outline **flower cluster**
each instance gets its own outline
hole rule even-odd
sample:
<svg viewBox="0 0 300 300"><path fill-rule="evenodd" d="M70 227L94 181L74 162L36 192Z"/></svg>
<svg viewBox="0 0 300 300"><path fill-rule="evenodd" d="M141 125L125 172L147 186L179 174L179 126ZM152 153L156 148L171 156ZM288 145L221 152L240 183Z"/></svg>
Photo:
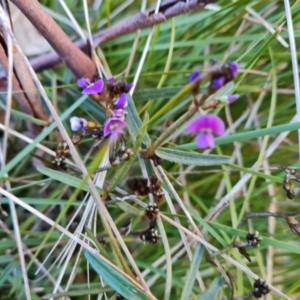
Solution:
<svg viewBox="0 0 300 300"><path fill-rule="evenodd" d="M207 114L196 118L189 124L187 129L187 133L194 134L198 134L196 138L196 145L200 148L214 148L215 146L214 139L213 135L222 136L225 132L225 127L224 123L220 117L211 114ZM229 62L220 69L217 69L211 72L210 77L210 84L208 89L208 93L212 94L237 76L239 70L239 66L237 62ZM230 104L235 101L240 97L237 93L232 95L220 96L216 99L216 104L211 105L211 107L217 106L221 102ZM190 84L194 82L200 78L200 72L196 71L190 75L189 80Z"/></svg>
<svg viewBox="0 0 300 300"><path fill-rule="evenodd" d="M125 116L126 114L125 109L127 105L127 94L130 90L132 88L132 84L127 84L123 82L115 83L114 76L106 82L102 79L97 80L93 82L86 78L82 78L77 81L79 87L83 88L82 93L88 95L99 94L102 96L102 100L107 104L106 106L110 111L110 116L105 122L103 128L103 137L110 136L115 140L119 135L124 133L124 128L126 128L127 124L125 121ZM72 117L70 120L71 125L71 129L74 131L82 130L84 134L88 130L92 129L89 125L94 123L78 117Z"/></svg>

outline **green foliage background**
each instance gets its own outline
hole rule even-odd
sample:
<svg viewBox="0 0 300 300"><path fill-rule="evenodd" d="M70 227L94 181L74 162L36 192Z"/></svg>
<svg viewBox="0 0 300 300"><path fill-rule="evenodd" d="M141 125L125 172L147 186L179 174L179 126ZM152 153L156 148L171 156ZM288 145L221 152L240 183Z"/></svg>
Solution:
<svg viewBox="0 0 300 300"><path fill-rule="evenodd" d="M261 1L217 1L220 11L205 10L179 16L155 27L152 41L133 98L136 107L143 121L146 111L151 118L146 130L153 141L188 109L192 96L187 96L168 108L168 102L187 82L189 74L196 68L207 70L212 59L216 59L221 62L238 61L242 69L235 83L234 92L240 94L240 99L231 105L216 111L226 123L227 135L216 139L217 148L210 153L232 156L231 166L221 167L187 166L164 161L163 166L172 184L211 245L221 249L231 242L235 234L245 238L246 226L240 232L236 227L246 213L271 210L290 213L297 211L299 206L297 196L294 202L288 201L281 185L284 174L281 170L272 171L272 176L268 176L270 166L281 166L298 165L299 155L299 144L296 131L300 126L288 127L297 112L291 58L292 49L283 45L280 38L289 44L289 33L287 29L284 1ZM144 243L131 237L124 237L125 241L140 271L149 270L145 280L153 283L149 289L157 299L219 299L223 296L230 298L231 290L219 280L219 270L206 261L207 253L191 239L192 256L198 263L204 286L208 288L213 284L217 293L211 298L200 287L194 273L186 280L187 273L193 265L186 254L167 253L162 241L154 245ZM59 181L53 174L44 175L32 166L31 149L16 137L12 137L9 144L8 163L0 175L9 174L5 180L12 184L9 192L55 221L60 214L59 224L64 228L83 199L84 192L77 193L75 187ZM300 248L299 237L292 233L284 220L279 219L272 222L260 217L249 222L249 231L259 231L264 238L260 248L249 251L253 262L249 263L234 249L227 253L231 258L271 284L291 299L300 299L299 280ZM65 113L64 126L71 136L68 118L72 115L81 116L103 123L105 116L103 110L90 99L83 100L72 73L63 65L39 73L39 77L59 116ZM122 74L127 66L130 55L134 52L133 64L127 77L119 77L130 83L133 79L151 29L142 29L136 50L132 47L137 34L130 34L102 44L96 51L107 71L113 75ZM25 298L15 239L5 229L13 230L10 216L1 220L0 237L0 299ZM61 234L56 230L49 232L50 227L37 216L17 205L17 214L23 243L34 253L39 250L38 259L42 262ZM82 252L78 259L75 254L71 259L62 281L62 289L66 286L74 265L74 279L69 288L71 299L86 299L89 293L94 300L101 290L99 276L88 265ZM110 26L139 11L142 1L134 1L114 17L114 13L125 1L105 1L97 10L89 3L90 24L93 32ZM220 257L220 263L232 275L237 294L241 295L251 292L254 279L249 274ZM30 263L29 274L32 299L38 299L53 292L53 286L48 278L35 275L36 265ZM58 1L41 1L49 10L61 16L57 22L68 35L75 39L77 35L73 28L65 23L67 16ZM62 266L55 263L55 267L51 268L69 238L64 236L44 266L55 279L62 271ZM162 220L169 247L175 247L182 240L176 226ZM64 1L82 28L86 29L82 1ZM169 148L195 150L192 136L182 135L164 146ZM300 6L299 1L290 1L297 50L299 43L300 27L299 19ZM118 229L129 216L128 210L112 205L109 209ZM203 219L228 194L230 202L213 221L207 222ZM137 158L119 186L127 192L126 179L142 175ZM134 215L132 219L132 230L139 230L147 225L144 216ZM181 225L192 231L190 223L172 196ZM14 129L24 134L24 116L13 114ZM165 270L165 262L156 266L157 261L166 254L169 259L174 259L171 272ZM83 159L89 152L91 143L85 143L76 148ZM93 235L106 233L98 217L92 231ZM56 145L56 134L51 134L49 139L41 143L53 150ZM161 213L174 219L167 203L163 202L160 207ZM109 170L106 181L112 183L119 168ZM9 214L8 198L2 197L1 204ZM87 166L100 155L94 151L89 157ZM119 267L111 253L108 245L107 258ZM171 284L170 295L166 295L166 283L168 279ZM275 33L270 33L261 20L275 29ZM268 299L283 299L273 291ZM115 293L110 290L107 294L109 299L113 299ZM134 146L135 142L128 137L128 146ZM248 171L256 162L255 173ZM252 10L261 15L260 19L253 15ZM281 132L291 132L279 139ZM25 259L28 266L31 258L26 255ZM152 119L158 112L163 112L158 118ZM21 153L19 163L13 160ZM249 173L248 180L242 180ZM82 213L75 221L81 220ZM150 201L144 197L145 204Z"/></svg>

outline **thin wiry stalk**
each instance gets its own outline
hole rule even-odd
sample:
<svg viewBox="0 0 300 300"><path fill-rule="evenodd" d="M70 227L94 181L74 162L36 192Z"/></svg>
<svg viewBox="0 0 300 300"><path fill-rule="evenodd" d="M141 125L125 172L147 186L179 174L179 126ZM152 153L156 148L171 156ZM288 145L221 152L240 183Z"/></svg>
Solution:
<svg viewBox="0 0 300 300"><path fill-rule="evenodd" d="M267 250L266 257L266 267L267 281L272 284L273 279L274 265L274 248L270 246L269 246ZM275 186L274 184L270 184L269 186L268 184L268 192L271 199L272 199L268 209L271 213L276 213L277 209L277 204L276 206L277 199L276 195ZM269 234L273 235L275 232L276 222L276 218L268 218L268 230ZM267 160L263 162L263 167L265 168L264 173L270 175L269 164L268 160Z"/></svg>
<svg viewBox="0 0 300 300"><path fill-rule="evenodd" d="M5 129L9 128L10 126L11 111L12 105L12 87L13 65L13 59L12 42L8 34L6 33L7 48L8 56L8 66L7 87L6 109L4 124ZM2 156L1 165L3 169L6 163L6 158L8 146L8 136L9 134L7 130L4 130L3 146L2 151ZM10 23L7 17L7 13L2 17L7 20L6 21L6 26L10 26Z"/></svg>
<svg viewBox="0 0 300 300"><path fill-rule="evenodd" d="M101 62L97 57L93 43L93 40L90 25L90 21L89 17L87 0L83 0L84 13L86 24L87 29L88 33L88 39L90 46L90 51L93 60L96 64L98 72L98 74L102 79L102 73L104 74L105 78L108 78L108 75L103 66Z"/></svg>
<svg viewBox="0 0 300 300"><path fill-rule="evenodd" d="M168 222L174 226L179 228L179 227L194 239L202 244L208 249L212 251L218 251L218 249L205 241L204 239L193 233L187 229L179 225L171 219L166 216L162 214L161 215L162 219L166 220ZM227 255L222 253L221 256L226 260L233 265L234 265L244 272L246 274L250 276L255 279L259 278L258 277L257 275L250 270L239 263ZM270 290L276 293L280 296L287 300L292 300L292 299L270 284L269 286Z"/></svg>
<svg viewBox="0 0 300 300"><path fill-rule="evenodd" d="M97 191L95 186L89 176L85 166L79 156L73 144L49 99L42 85L38 79L30 64L27 59L22 52L18 44L8 27L8 32L14 44L23 58L26 65L32 77L45 101L63 137L67 142L70 149L70 152L74 159L77 165L83 174L86 179L87 177L87 182L91 189L93 197L96 202L102 221L107 231L112 243L117 251L121 254L118 246L115 242L115 236L120 244L127 257L138 277L145 290L148 291L144 280L141 276L140 272L137 266L119 232L105 205L101 199ZM114 236L112 233L113 230Z"/></svg>
<svg viewBox="0 0 300 300"><path fill-rule="evenodd" d="M182 202L181 198L180 198L169 180L161 166L158 166L158 169L165 182L168 186L179 205L193 227L193 229L199 236L199 237L203 238L203 236L189 213ZM228 284L231 285L228 276L224 271L217 259L214 261L222 275ZM208 249L207 249L208 251L210 250Z"/></svg>
<svg viewBox="0 0 300 300"><path fill-rule="evenodd" d="M255 17L258 22L259 23L263 25L271 34L274 34L276 31L263 17L250 7L246 7L246 10L253 16ZM278 34L276 38L282 45L283 46L287 48L289 47L288 43Z"/></svg>
<svg viewBox="0 0 300 300"><path fill-rule="evenodd" d="M25 203L21 200L1 187L0 188L0 194L4 195L6 197L11 198L14 202L14 203L19 205L36 216L55 228L67 236L72 240L73 240L78 244L82 246L85 250L87 250L103 261L107 264L112 268L116 270L121 274L134 285L139 287L142 288L138 283L125 273L121 270L117 269L117 267L115 266L108 260L99 253L97 249L95 249L90 246L85 242L78 237L68 231L63 227L61 225L57 224L51 219L44 215L34 208L29 205ZM151 299L155 299L149 292L148 295Z"/></svg>
<svg viewBox="0 0 300 300"><path fill-rule="evenodd" d="M14 232L18 250L19 259L23 280L26 299L31 299L29 282L27 274L26 267L25 258L23 248L22 241L16 208L14 203L9 197L9 203L11 219L13 224ZM11 114L12 98L12 85L13 63L13 59L12 42L10 37L8 33L6 33L6 37L8 54L8 75L7 80L8 84L7 89L7 107L5 117L5 128L9 128L10 118ZM8 132L6 129L4 132L4 138L2 151L0 153L0 164L3 170L6 163L6 159L8 140ZM6 28L10 27L10 23L2 7L1 6L0 14L2 15L1 22L1 26L6 27ZM7 190L12 189L10 184L7 180L5 183ZM4 176L7 177L7 174Z"/></svg>
<svg viewBox="0 0 300 300"><path fill-rule="evenodd" d="M20 230L18 219L18 216L16 211L15 204L11 199L12 198L8 197L9 201L10 212L10 216L13 224L14 231L14 235L16 242L18 250L18 253L21 270L24 284L25 295L27 300L31 299L29 282L27 274L25 258ZM5 184L7 190L10 190L11 188L9 181L6 181ZM0 157L1 165L3 162L3 157L1 151L0 153ZM0 146L1 148L1 143Z"/></svg>
<svg viewBox="0 0 300 300"><path fill-rule="evenodd" d="M135 55L138 48L138 44L141 32L141 30L137 30L136 34L132 48L130 56L128 60L127 66L124 72L124 75L127 77L130 73L132 65L134 61Z"/></svg>
<svg viewBox="0 0 300 300"><path fill-rule="evenodd" d="M288 29L291 56L293 72L294 86L295 93L296 111L297 112L296 116L296 120L300 123L300 96L299 77L298 60L297 56L297 52L295 42L294 31L292 17L290 8L290 4L289 0L284 0L284 4L285 8L286 18ZM298 130L298 142L299 160L300 158L300 130Z"/></svg>
<svg viewBox="0 0 300 300"><path fill-rule="evenodd" d="M251 174L245 174L233 187L231 191L224 196L219 202L209 213L205 219L209 221L210 220L212 220L217 217L222 210L227 206L230 199L234 197L234 196L242 187L252 176ZM284 141L284 140L289 133L290 132L284 132L279 135L267 149L266 151L263 159L269 158L271 154L277 149L279 144ZM295 116L291 121L291 123L295 122L297 119ZM253 169L256 167L256 163L250 168Z"/></svg>
<svg viewBox="0 0 300 300"><path fill-rule="evenodd" d="M13 239L16 240L15 235L15 234L11 232L4 222L1 219L0 221L0 225L3 230ZM45 276L46 277L47 277L52 284L55 284L55 280L51 275L46 268L42 267L42 271ZM22 243L22 246L24 250L24 254L27 255L32 258L33 256L32 251L34 251L34 249L30 249L26 247L26 245ZM40 267L41 264L39 260L35 259L34 262L37 267ZM59 292L64 292L64 290L60 288Z"/></svg>
<svg viewBox="0 0 300 300"><path fill-rule="evenodd" d="M87 205L81 218L79 223L76 228L74 234L79 235L83 230L88 218L90 218L94 213L96 208L95 205L93 197L90 196L92 195L87 194L83 200L87 199ZM72 241L70 241L70 243L64 249L62 252L64 252L64 256L60 259L61 264L63 261L63 269L60 273L59 277L58 282L61 282L64 276L64 274L74 253L75 249L77 245ZM105 179L106 173L107 172L103 172L103 173L97 175L95 184L100 187L102 187ZM105 159L100 163L103 164L108 164L108 159L106 155L106 159ZM53 293L57 292L57 286L54 287ZM73 266L77 267L76 264Z"/></svg>
<svg viewBox="0 0 300 300"><path fill-rule="evenodd" d="M189 246L187 238L183 232L179 230L180 236L185 248L188 255L190 261L192 261L192 257L193 255L190 246ZM176 215L178 213L177 212L174 206L171 198L168 192L164 189L163 189L166 200L169 208L172 214ZM205 290L204 284L200 274L201 273L197 272L197 279L201 288L204 290ZM157 177L161 180L163 180L163 179L160 172L159 171L155 169ZM180 221L178 217L174 217L174 221L180 225L181 225ZM166 261L168 265L168 261L166 259Z"/></svg>
<svg viewBox="0 0 300 300"><path fill-rule="evenodd" d="M72 13L66 4L64 0L59 0L59 2L63 8L70 20L74 27L73 27L77 32L83 41L86 42L86 37L83 31L74 17Z"/></svg>

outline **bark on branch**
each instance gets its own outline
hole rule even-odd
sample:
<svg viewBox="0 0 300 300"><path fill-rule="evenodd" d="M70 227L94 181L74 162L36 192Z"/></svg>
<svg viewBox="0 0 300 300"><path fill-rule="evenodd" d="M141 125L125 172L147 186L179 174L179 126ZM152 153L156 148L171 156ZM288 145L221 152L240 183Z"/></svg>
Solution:
<svg viewBox="0 0 300 300"><path fill-rule="evenodd" d="M207 4L216 2L218 0L190 0L189 2L183 1L168 0L163 2L157 14L155 14L155 6L144 13L138 13L123 20L109 28L98 32L93 35L93 45L96 47L105 42L130 33L135 32L140 29L148 28L160 23L164 22L169 18L190 12L196 11L204 8ZM53 47L57 53L52 52L40 56L31 60L32 67L37 72L39 72L62 62L63 57L60 57L59 51ZM73 48L80 49L87 52L89 45L84 41L80 40L73 44ZM16 2L22 3L27 2L37 2L34 0L10 0L17 5ZM58 39L58 45L62 44L62 39ZM75 50L73 56L77 56ZM51 41L47 39L51 45ZM72 50L71 52L65 54L71 54ZM85 77L82 74L81 77ZM57 26L55 22L52 20L55 24Z"/></svg>
<svg viewBox="0 0 300 300"><path fill-rule="evenodd" d="M56 52L60 59L66 63L66 64L77 78L83 77L92 79L96 72L96 67L93 61L80 50L62 30L56 23L48 13L42 7L37 0L11 0L11 2L15 4L50 44Z"/></svg>

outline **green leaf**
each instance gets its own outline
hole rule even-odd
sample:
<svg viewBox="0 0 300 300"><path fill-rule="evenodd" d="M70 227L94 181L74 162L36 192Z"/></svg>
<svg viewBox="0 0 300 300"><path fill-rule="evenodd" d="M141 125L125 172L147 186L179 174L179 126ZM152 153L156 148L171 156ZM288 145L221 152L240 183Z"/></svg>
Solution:
<svg viewBox="0 0 300 300"><path fill-rule="evenodd" d="M179 87L165 87L159 88L138 90L134 92L133 97L138 101L145 101L161 99L167 99L172 97L178 93L178 92L184 88L185 87L181 86Z"/></svg>
<svg viewBox="0 0 300 300"><path fill-rule="evenodd" d="M188 165L205 166L209 166L220 165L224 164L229 163L229 161L230 157L226 156L213 155L194 153L196 152L190 152L165 148L162 147L157 150L156 149L156 154L161 158L172 162L184 164Z"/></svg>
<svg viewBox="0 0 300 300"><path fill-rule="evenodd" d="M102 287L100 288L84 289L76 290L72 290L65 292L62 293L48 294L42 297L42 299L60 298L61 299L65 297L77 297L82 296L87 297L87 295L97 294L104 293L112 291L112 289L108 287Z"/></svg>
<svg viewBox="0 0 300 300"><path fill-rule="evenodd" d="M29 153L35 149L36 145L45 139L57 126L55 122L48 126L50 127L45 128L36 138L21 151L8 163L2 169L0 173L0 178L1 178L13 168L21 162ZM68 117L72 112L86 100L87 96L85 95L84 95L75 102L60 116L60 120L62 121Z"/></svg>
<svg viewBox="0 0 300 300"><path fill-rule="evenodd" d="M83 184L83 180L80 179L72 176L66 173L61 172L47 168L43 167L38 167L37 170L41 173L53 179L61 182L69 186L71 186L77 188L81 187L80 188L87 192L91 192L91 188L87 184ZM98 187L97 186L97 190L101 193L104 191Z"/></svg>
<svg viewBox="0 0 300 300"><path fill-rule="evenodd" d="M128 125L129 133L130 131L131 136L135 136L139 133L142 126L142 122L139 115L137 111L133 100L130 95L127 95L128 104L127 111L127 116L126 120ZM145 132L143 139L143 140L146 145L150 145L151 144L151 140L147 132Z"/></svg>
<svg viewBox="0 0 300 300"><path fill-rule="evenodd" d="M118 271L96 256L90 252L86 251L84 255L93 268L104 280L110 287L125 298L133 300L144 300L155 299L149 296L145 293L139 288L133 284L124 276Z"/></svg>
<svg viewBox="0 0 300 300"><path fill-rule="evenodd" d="M217 294L222 286L222 276L220 275L217 277L216 277L209 287L199 298L199 300L209 300L214 299Z"/></svg>
<svg viewBox="0 0 300 300"><path fill-rule="evenodd" d="M185 285L182 292L181 296L181 300L189 299L192 292L192 290L196 277L197 272L205 249L203 245L199 243L198 243L190 265L190 268L188 272L187 276L185 280Z"/></svg>
<svg viewBox="0 0 300 300"><path fill-rule="evenodd" d="M281 249L290 252L298 254L300 254L300 246L299 246L294 243L288 243L271 238L263 236L260 233L260 236L264 239L260 243L260 249L263 249L269 247L267 246L272 246L275 248ZM211 222L209 222L210 225L217 230L221 230L228 233L233 236L236 235L240 237L245 238L248 232L241 230L232 228L228 226L222 225L224 224L219 224ZM292 235L293 237L293 233L289 233ZM284 219L283 222L285 222Z"/></svg>
<svg viewBox="0 0 300 300"><path fill-rule="evenodd" d="M198 223L206 230L218 241L225 247L226 245L226 243L224 239L211 227L207 221L200 216L198 212L197 212L188 205L184 203L185 206L187 210Z"/></svg>
<svg viewBox="0 0 300 300"><path fill-rule="evenodd" d="M115 204L122 210L127 213L131 215L143 216L144 214L144 210L141 210L137 208L125 201L117 201Z"/></svg>

